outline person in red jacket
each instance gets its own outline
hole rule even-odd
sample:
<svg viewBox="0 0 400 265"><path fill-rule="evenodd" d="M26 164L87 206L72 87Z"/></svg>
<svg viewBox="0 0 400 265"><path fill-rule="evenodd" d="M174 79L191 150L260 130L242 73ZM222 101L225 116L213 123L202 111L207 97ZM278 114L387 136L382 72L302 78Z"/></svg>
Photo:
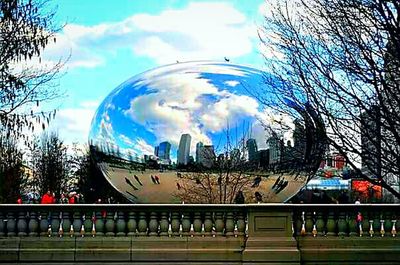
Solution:
<svg viewBox="0 0 400 265"><path fill-rule="evenodd" d="M42 196L41 203L42 204L53 204L54 202L54 197L50 190L48 190L47 193L46 193Z"/></svg>

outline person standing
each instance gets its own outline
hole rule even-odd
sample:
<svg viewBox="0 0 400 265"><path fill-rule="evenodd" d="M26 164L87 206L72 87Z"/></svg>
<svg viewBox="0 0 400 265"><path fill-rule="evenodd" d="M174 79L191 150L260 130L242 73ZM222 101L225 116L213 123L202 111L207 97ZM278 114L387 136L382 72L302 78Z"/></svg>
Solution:
<svg viewBox="0 0 400 265"><path fill-rule="evenodd" d="M41 203L42 204L54 204L54 197L51 191L49 190L42 196Z"/></svg>

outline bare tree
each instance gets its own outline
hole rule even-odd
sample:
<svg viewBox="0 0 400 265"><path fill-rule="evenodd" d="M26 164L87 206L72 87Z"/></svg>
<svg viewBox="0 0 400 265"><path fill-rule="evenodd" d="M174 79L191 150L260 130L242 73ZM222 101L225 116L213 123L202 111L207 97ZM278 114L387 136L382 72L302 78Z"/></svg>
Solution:
<svg viewBox="0 0 400 265"><path fill-rule="evenodd" d="M26 63L35 58L36 64L40 66L41 58L40 56L43 50L49 42L56 41L55 36L56 28L53 23L54 11L50 10L46 0L2 0L0 3L0 128L4 131L7 136L14 135L14 137L25 139L27 145L26 133L23 133L23 129L33 130L35 126L41 126L44 128L56 111L45 112L36 110L39 105L60 95L56 88L57 84L55 80L63 63L60 62L51 67L36 67L28 66Z"/></svg>
<svg viewBox="0 0 400 265"><path fill-rule="evenodd" d="M391 185L399 181L394 181L400 174L400 66L400 3L396 0L281 0L271 6L271 13L265 16L266 21L260 32L260 37L266 49L265 58L271 75L266 76L268 98L259 94L260 100L269 106L275 106L276 110L295 115L290 105L311 106L322 119L327 129L327 139L330 145L346 158L347 162L358 175L374 184L380 185L400 199L400 193Z"/></svg>
<svg viewBox="0 0 400 265"><path fill-rule="evenodd" d="M49 190L55 192L58 196L63 190L68 188L68 182L71 176L70 171L70 162L67 153L67 148L63 143L56 133L51 133L49 136L47 133L43 133L41 138L35 139L31 147L31 160L33 175L31 186L33 187L37 187L39 192L42 194Z"/></svg>
<svg viewBox="0 0 400 265"><path fill-rule="evenodd" d="M24 184L26 180L26 176L23 167L22 152L15 143L15 140L3 137L0 136L0 198L0 202L5 203L16 203L18 196L21 196L21 189Z"/></svg>

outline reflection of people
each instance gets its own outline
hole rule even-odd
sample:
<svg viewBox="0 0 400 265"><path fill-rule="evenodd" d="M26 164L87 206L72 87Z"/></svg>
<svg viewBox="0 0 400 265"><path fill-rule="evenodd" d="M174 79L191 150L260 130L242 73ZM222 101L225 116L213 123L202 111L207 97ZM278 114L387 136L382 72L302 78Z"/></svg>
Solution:
<svg viewBox="0 0 400 265"><path fill-rule="evenodd" d="M281 179L281 176L279 176L276 180L271 189L273 189L277 186Z"/></svg>
<svg viewBox="0 0 400 265"><path fill-rule="evenodd" d="M135 190L138 190L138 188L134 186L130 180L126 177L125 176L125 180L127 184Z"/></svg>
<svg viewBox="0 0 400 265"><path fill-rule="evenodd" d="M245 203L245 199L242 191L238 191L238 192L235 197L234 202L237 204L243 204Z"/></svg>
<svg viewBox="0 0 400 265"><path fill-rule="evenodd" d="M253 188L256 187L259 187L260 183L262 179L261 176L258 176L254 179L253 184L251 187Z"/></svg>
<svg viewBox="0 0 400 265"><path fill-rule="evenodd" d="M134 175L135 180L142 186L143 186L143 185L137 175Z"/></svg>
<svg viewBox="0 0 400 265"><path fill-rule="evenodd" d="M155 178L154 179L153 175L151 175L151 179L153 183L153 184L157 184Z"/></svg>
<svg viewBox="0 0 400 265"><path fill-rule="evenodd" d="M258 191L256 192L255 193L255 198L257 203L263 202L262 201L262 196Z"/></svg>
<svg viewBox="0 0 400 265"><path fill-rule="evenodd" d="M155 175L154 178L156 183L159 184L160 184L160 180L159 176Z"/></svg>

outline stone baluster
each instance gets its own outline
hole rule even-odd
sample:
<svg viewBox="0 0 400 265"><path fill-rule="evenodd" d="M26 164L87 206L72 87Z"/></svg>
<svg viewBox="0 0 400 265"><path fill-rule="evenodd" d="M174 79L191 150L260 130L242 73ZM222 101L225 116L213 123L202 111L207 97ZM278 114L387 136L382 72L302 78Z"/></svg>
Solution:
<svg viewBox="0 0 400 265"><path fill-rule="evenodd" d="M0 212L0 237L1 237L5 236L5 232L6 224L5 226L4 216L3 212Z"/></svg>
<svg viewBox="0 0 400 265"><path fill-rule="evenodd" d="M385 229L384 225L385 221L383 218L383 216L380 217L383 219L380 219L380 233L381 237L384 237L385 235Z"/></svg>
<svg viewBox="0 0 400 265"><path fill-rule="evenodd" d="M398 214L398 212L394 218L395 222L396 220L395 225L395 231L396 231L395 235L400 232L400 216Z"/></svg>
<svg viewBox="0 0 400 265"><path fill-rule="evenodd" d="M329 236L336 236L337 230L337 222L335 218L335 213L333 211L329 211L327 218L326 229L326 235Z"/></svg>
<svg viewBox="0 0 400 265"><path fill-rule="evenodd" d="M392 224L391 233L392 237L396 237L397 232L396 228L396 224L397 220L394 218L391 220Z"/></svg>
<svg viewBox="0 0 400 265"><path fill-rule="evenodd" d="M182 220L182 235L185 236L189 236L190 234L191 224L191 220L189 212L185 212L183 215Z"/></svg>
<svg viewBox="0 0 400 265"><path fill-rule="evenodd" d="M147 236L148 224L145 212L140 212L139 217L138 226L137 231L138 229L138 235L141 236Z"/></svg>
<svg viewBox="0 0 400 265"><path fill-rule="evenodd" d="M181 222L181 214L178 212L173 212L171 216L171 228L172 234L173 236L177 236L181 235L179 233Z"/></svg>
<svg viewBox="0 0 400 265"><path fill-rule="evenodd" d="M359 236L359 228L356 219L356 213L352 212L351 212L349 213L348 214L348 219L347 217L349 232L349 236Z"/></svg>
<svg viewBox="0 0 400 265"><path fill-rule="evenodd" d="M206 212L205 214L204 225L204 235L206 236L210 236L212 235L213 223L212 218L212 214L210 212Z"/></svg>
<svg viewBox="0 0 400 265"><path fill-rule="evenodd" d="M194 215L193 224L194 235L197 236L201 236L202 232L202 226L203 222L202 221L202 217L200 212L196 211Z"/></svg>
<svg viewBox="0 0 400 265"><path fill-rule="evenodd" d="M62 212L62 226L63 234L66 236L71 236L71 238L74 234L73 228L72 225L70 218L71 213L67 211L63 211L65 212Z"/></svg>
<svg viewBox="0 0 400 265"><path fill-rule="evenodd" d="M167 212L163 212L161 213L160 226L160 236L168 236L169 224L169 219L168 221L169 213Z"/></svg>
<svg viewBox="0 0 400 265"><path fill-rule="evenodd" d="M373 226L374 234L379 236L380 230L380 214L378 213L374 213L372 219L373 217Z"/></svg>
<svg viewBox="0 0 400 265"><path fill-rule="evenodd" d="M338 236L343 237L348 235L348 227L347 216L345 212L340 212L339 215L338 224L337 222L338 230Z"/></svg>
<svg viewBox="0 0 400 265"><path fill-rule="evenodd" d="M137 224L136 217L136 213L134 212L129 212L128 217L127 227L128 233L127 235L130 236L135 236L136 234Z"/></svg>
<svg viewBox="0 0 400 265"><path fill-rule="evenodd" d="M28 225L29 236L33 237L38 236L39 224L36 211L31 211L30 214L30 219Z"/></svg>
<svg viewBox="0 0 400 265"><path fill-rule="evenodd" d="M310 235L309 236L313 235L314 223L314 219L313 212L307 212L305 215L305 225L306 235Z"/></svg>
<svg viewBox="0 0 400 265"><path fill-rule="evenodd" d="M313 234L314 236L319 235L317 236L321 236L325 235L325 223L324 219L325 217L323 212L318 212L316 216L316 220L315 225L316 233L314 230Z"/></svg>
<svg viewBox="0 0 400 265"><path fill-rule="evenodd" d="M215 215L215 228L216 234L217 236L221 236L224 235L225 224L224 220L224 216L223 212L216 212Z"/></svg>
<svg viewBox="0 0 400 265"><path fill-rule="evenodd" d="M50 214L51 231L51 235L53 236L57 236L59 235L60 225L60 212L56 211L52 211Z"/></svg>
<svg viewBox="0 0 400 265"><path fill-rule="evenodd" d="M72 224L73 230L73 234L75 237L82 236L82 224L83 224L82 220L81 213L77 211L76 210L73 214L73 220Z"/></svg>
<svg viewBox="0 0 400 265"><path fill-rule="evenodd" d="M385 221L384 222L385 236L389 236L388 237L392 236L392 215L393 214L389 213L385 215L384 218Z"/></svg>
<svg viewBox="0 0 400 265"><path fill-rule="evenodd" d="M27 221L26 212L22 211L18 213L17 229L18 231L17 235L23 237L21 236L26 236L28 235L27 230L28 226Z"/></svg>
<svg viewBox="0 0 400 265"><path fill-rule="evenodd" d="M158 216L156 212L152 212L150 213L149 228L149 236L157 236L158 234L159 223L158 220Z"/></svg>
<svg viewBox="0 0 400 265"><path fill-rule="evenodd" d="M50 226L48 218L49 212L45 211L42 211L40 214L40 221L39 225L40 229L40 236L49 236L52 234L50 233L49 232L49 228ZM50 231L51 233L51 230Z"/></svg>
<svg viewBox="0 0 400 265"><path fill-rule="evenodd" d="M12 237L17 235L16 231L17 223L15 219L15 213L13 212L8 212L7 215L7 236Z"/></svg>
<svg viewBox="0 0 400 265"><path fill-rule="evenodd" d="M369 230L368 232L371 238L372 237L374 236L374 228L373 224L374 222L373 218L370 218L368 222L369 222Z"/></svg>
<svg viewBox="0 0 400 265"><path fill-rule="evenodd" d="M237 235L238 236L244 236L246 231L244 230L246 229L245 216L243 213L244 212L237 212L236 217Z"/></svg>
<svg viewBox="0 0 400 265"><path fill-rule="evenodd" d="M105 235L108 236L115 236L115 223L114 219L115 213L112 211L107 211L105 225Z"/></svg>
<svg viewBox="0 0 400 265"><path fill-rule="evenodd" d="M120 237L125 236L126 234L126 224L125 215L123 211L119 211L117 214L116 229L116 235Z"/></svg>
<svg viewBox="0 0 400 265"><path fill-rule="evenodd" d="M293 217L294 219L294 236L304 236L305 234L305 229L304 216L304 212L300 211L296 211Z"/></svg>
<svg viewBox="0 0 400 265"><path fill-rule="evenodd" d="M93 212L89 211L88 210L85 214L83 225L84 229L84 234L81 236L90 236L91 232L92 232L93 224Z"/></svg>
<svg viewBox="0 0 400 265"><path fill-rule="evenodd" d="M104 234L104 222L103 215L101 211L97 212L96 212L95 216L94 231L92 231L92 235L95 236L103 236Z"/></svg>
<svg viewBox="0 0 400 265"><path fill-rule="evenodd" d="M227 212L226 215L225 228L225 232L226 236L234 236L234 231L235 225L233 216L233 212Z"/></svg>
<svg viewBox="0 0 400 265"><path fill-rule="evenodd" d="M373 219L372 218L371 214L369 213L367 214L365 214L363 222L362 221L362 226L363 236L369 236L370 234L369 235L370 225L369 220Z"/></svg>

